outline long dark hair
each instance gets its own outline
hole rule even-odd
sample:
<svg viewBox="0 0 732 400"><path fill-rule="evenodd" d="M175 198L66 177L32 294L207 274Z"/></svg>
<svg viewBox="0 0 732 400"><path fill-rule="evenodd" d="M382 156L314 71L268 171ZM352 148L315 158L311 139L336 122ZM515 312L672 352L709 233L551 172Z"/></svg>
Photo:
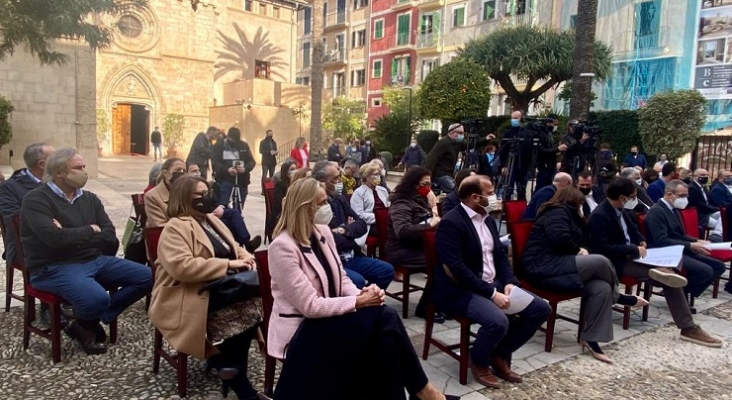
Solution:
<svg viewBox="0 0 732 400"><path fill-rule="evenodd" d="M415 194L415 189L419 184L421 179L425 176L431 176L430 171L423 167L417 166L412 166L405 172L400 182L396 187L393 192L393 194L407 195L411 195Z"/></svg>
<svg viewBox="0 0 732 400"><path fill-rule="evenodd" d="M558 189L552 198L540 206L537 214L540 215L550 208L551 208L563 205L568 205L577 208L581 206L584 202L584 195L576 188L572 186L568 186Z"/></svg>
<svg viewBox="0 0 732 400"><path fill-rule="evenodd" d="M193 208L191 204L191 200L193 196L193 191L200 181L207 185L208 190L211 190L210 184L203 178L189 175L184 175L174 181L171 187L167 210L168 217L171 218L183 216L191 216Z"/></svg>
<svg viewBox="0 0 732 400"><path fill-rule="evenodd" d="M280 170L280 181L283 183L284 187L289 187L291 182L289 174L289 170L290 166L295 165L296 165L296 161L294 159L288 158L283 163Z"/></svg>

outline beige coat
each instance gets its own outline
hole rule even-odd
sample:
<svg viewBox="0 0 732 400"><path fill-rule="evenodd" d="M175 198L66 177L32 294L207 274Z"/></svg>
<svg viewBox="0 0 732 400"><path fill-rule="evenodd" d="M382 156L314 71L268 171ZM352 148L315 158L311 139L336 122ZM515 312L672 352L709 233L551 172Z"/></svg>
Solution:
<svg viewBox="0 0 732 400"><path fill-rule="evenodd" d="M163 180L152 189L144 195L144 204L147 221L145 226L148 228L161 227L165 225L168 220L167 212L168 202L170 194L168 189Z"/></svg>
<svg viewBox="0 0 732 400"><path fill-rule="evenodd" d="M216 349L206 338L206 331L209 294L206 290L199 295L198 290L207 282L224 277L228 268L229 259L214 258L214 248L202 227L191 217L171 218L166 224L161 235L158 247L158 257L155 263L156 273L149 313L150 320L174 349L200 359L207 358L216 353ZM250 254L238 246L230 232L222 222L212 215L207 215L207 221L237 253L239 259L252 258Z"/></svg>

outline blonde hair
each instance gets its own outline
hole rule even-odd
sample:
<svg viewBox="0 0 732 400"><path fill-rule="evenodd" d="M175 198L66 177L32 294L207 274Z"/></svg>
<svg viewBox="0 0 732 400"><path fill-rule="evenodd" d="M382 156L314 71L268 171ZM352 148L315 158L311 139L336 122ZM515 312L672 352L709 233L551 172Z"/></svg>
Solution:
<svg viewBox="0 0 732 400"><path fill-rule="evenodd" d="M314 228L314 207L318 192L321 188L319 182L312 178L305 178L293 182L282 202L282 212L273 233L275 237L284 231L286 231L298 242L303 245L309 245L310 241L310 236Z"/></svg>
<svg viewBox="0 0 732 400"><path fill-rule="evenodd" d="M380 172L381 167L377 164L372 161L372 162L367 163L362 165L359 170L360 175L363 180L366 177Z"/></svg>

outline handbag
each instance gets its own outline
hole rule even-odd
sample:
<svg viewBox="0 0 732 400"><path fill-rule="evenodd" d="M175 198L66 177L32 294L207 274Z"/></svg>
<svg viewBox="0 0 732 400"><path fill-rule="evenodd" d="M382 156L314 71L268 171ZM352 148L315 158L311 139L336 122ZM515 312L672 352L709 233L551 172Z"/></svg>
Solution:
<svg viewBox="0 0 732 400"><path fill-rule="evenodd" d="M133 215L133 210L131 209L130 214L125 229L122 240L122 246L124 253L124 258L141 264L147 264L147 257L144 239L143 227L141 223L141 217Z"/></svg>
<svg viewBox="0 0 732 400"><path fill-rule="evenodd" d="M217 311L237 302L260 296L260 287L258 274L256 270L250 270L238 272L234 270L228 270L225 277L209 282L198 291L199 295L205 291L209 291L209 312Z"/></svg>

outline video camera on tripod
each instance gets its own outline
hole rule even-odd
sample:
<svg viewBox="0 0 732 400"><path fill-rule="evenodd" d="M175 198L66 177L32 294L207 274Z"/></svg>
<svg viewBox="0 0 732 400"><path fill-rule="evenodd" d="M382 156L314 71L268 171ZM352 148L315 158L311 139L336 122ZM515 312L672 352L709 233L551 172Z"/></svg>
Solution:
<svg viewBox="0 0 732 400"><path fill-rule="evenodd" d="M485 136L486 122L483 118L472 118L470 119L462 120L460 123L463 127L467 141L464 156L464 165L477 171L479 162L480 152L478 145L481 137Z"/></svg>

